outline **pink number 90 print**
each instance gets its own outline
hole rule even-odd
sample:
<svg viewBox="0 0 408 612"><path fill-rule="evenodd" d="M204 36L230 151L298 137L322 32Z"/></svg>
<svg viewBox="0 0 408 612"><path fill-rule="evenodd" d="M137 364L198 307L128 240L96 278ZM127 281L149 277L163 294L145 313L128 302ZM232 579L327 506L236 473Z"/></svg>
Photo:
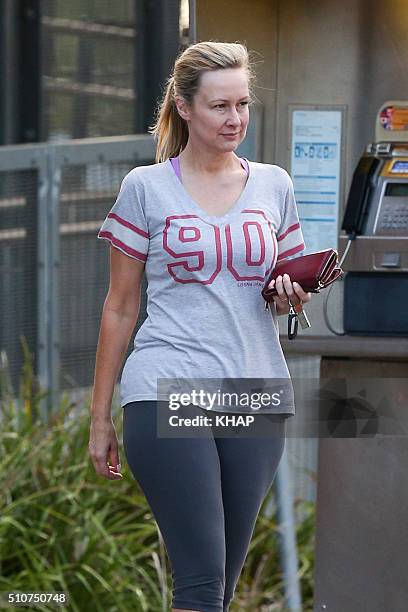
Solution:
<svg viewBox="0 0 408 612"><path fill-rule="evenodd" d="M211 284L224 265L236 280L263 280L275 264L277 256L277 243L273 226L262 211L245 210L239 218L241 222L225 225L223 239L226 246L226 260L223 262L221 228L205 222L197 215L175 215L167 217L163 237L163 249L175 260L167 264L168 271L175 281L182 283L194 283Z"/></svg>

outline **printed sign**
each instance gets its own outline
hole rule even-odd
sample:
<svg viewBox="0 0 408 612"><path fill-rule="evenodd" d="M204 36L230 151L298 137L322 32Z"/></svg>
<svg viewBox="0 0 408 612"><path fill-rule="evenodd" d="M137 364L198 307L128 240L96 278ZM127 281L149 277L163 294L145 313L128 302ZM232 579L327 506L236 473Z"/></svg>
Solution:
<svg viewBox="0 0 408 612"><path fill-rule="evenodd" d="M291 176L294 184L295 194L302 231L305 239L306 249L304 254L314 251L329 248L337 248L338 236L338 219L339 205L342 114L340 110L324 110L305 109L292 111L291 165Z"/></svg>

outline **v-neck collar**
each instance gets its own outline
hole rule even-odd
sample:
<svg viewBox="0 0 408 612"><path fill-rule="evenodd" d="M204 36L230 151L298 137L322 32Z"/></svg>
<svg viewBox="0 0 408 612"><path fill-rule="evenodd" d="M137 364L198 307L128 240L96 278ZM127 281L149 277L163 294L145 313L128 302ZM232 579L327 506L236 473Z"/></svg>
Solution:
<svg viewBox="0 0 408 612"><path fill-rule="evenodd" d="M239 197L229 210L223 216L210 215L191 197L178 177L169 158L166 160L167 168L170 173L179 193L181 194L186 202L197 211L200 218L209 223L215 225L220 225L227 222L232 217L241 211L243 202L253 188L254 178L254 167L251 161L244 157L243 159L247 162L249 171L245 185Z"/></svg>

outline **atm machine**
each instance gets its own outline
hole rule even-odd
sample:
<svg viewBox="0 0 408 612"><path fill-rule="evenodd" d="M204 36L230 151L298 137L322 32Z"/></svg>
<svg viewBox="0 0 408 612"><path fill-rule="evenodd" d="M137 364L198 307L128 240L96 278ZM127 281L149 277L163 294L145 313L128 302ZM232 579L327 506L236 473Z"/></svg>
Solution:
<svg viewBox="0 0 408 612"><path fill-rule="evenodd" d="M346 233L339 236L339 257L350 247L342 266L347 273L344 278L344 309L343 324L345 333L351 335L378 336L408 336L408 123L405 130L395 130L399 138L404 135L406 141L392 141L397 136L380 121L377 130L380 136L388 136L388 140L369 144L358 163L353 176L341 229ZM380 120L393 105L387 102L379 112ZM405 117L408 122L408 106Z"/></svg>
<svg viewBox="0 0 408 612"><path fill-rule="evenodd" d="M314 612L325 610L332 612L402 612L408 609L408 566L406 560L408 533L406 526L408 505L408 105L390 101L378 112L375 142L367 146L353 174L339 240L339 256L343 257L344 333L335 341L340 352L322 356L320 378L343 379L347 394L347 410L340 404L350 422L357 424L359 404L369 402L372 418L359 421L358 434L319 438L315 542Z"/></svg>

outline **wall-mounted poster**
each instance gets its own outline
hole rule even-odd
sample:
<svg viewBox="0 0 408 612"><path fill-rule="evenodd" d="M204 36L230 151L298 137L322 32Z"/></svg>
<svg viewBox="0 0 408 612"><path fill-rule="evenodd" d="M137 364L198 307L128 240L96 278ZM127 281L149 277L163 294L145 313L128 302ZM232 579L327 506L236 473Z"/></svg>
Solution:
<svg viewBox="0 0 408 612"><path fill-rule="evenodd" d="M291 176L293 181L300 222L305 239L306 247L304 254L314 251L329 248L337 249L338 243L342 140L342 109L322 110L318 107L311 108L292 108L291 127Z"/></svg>

